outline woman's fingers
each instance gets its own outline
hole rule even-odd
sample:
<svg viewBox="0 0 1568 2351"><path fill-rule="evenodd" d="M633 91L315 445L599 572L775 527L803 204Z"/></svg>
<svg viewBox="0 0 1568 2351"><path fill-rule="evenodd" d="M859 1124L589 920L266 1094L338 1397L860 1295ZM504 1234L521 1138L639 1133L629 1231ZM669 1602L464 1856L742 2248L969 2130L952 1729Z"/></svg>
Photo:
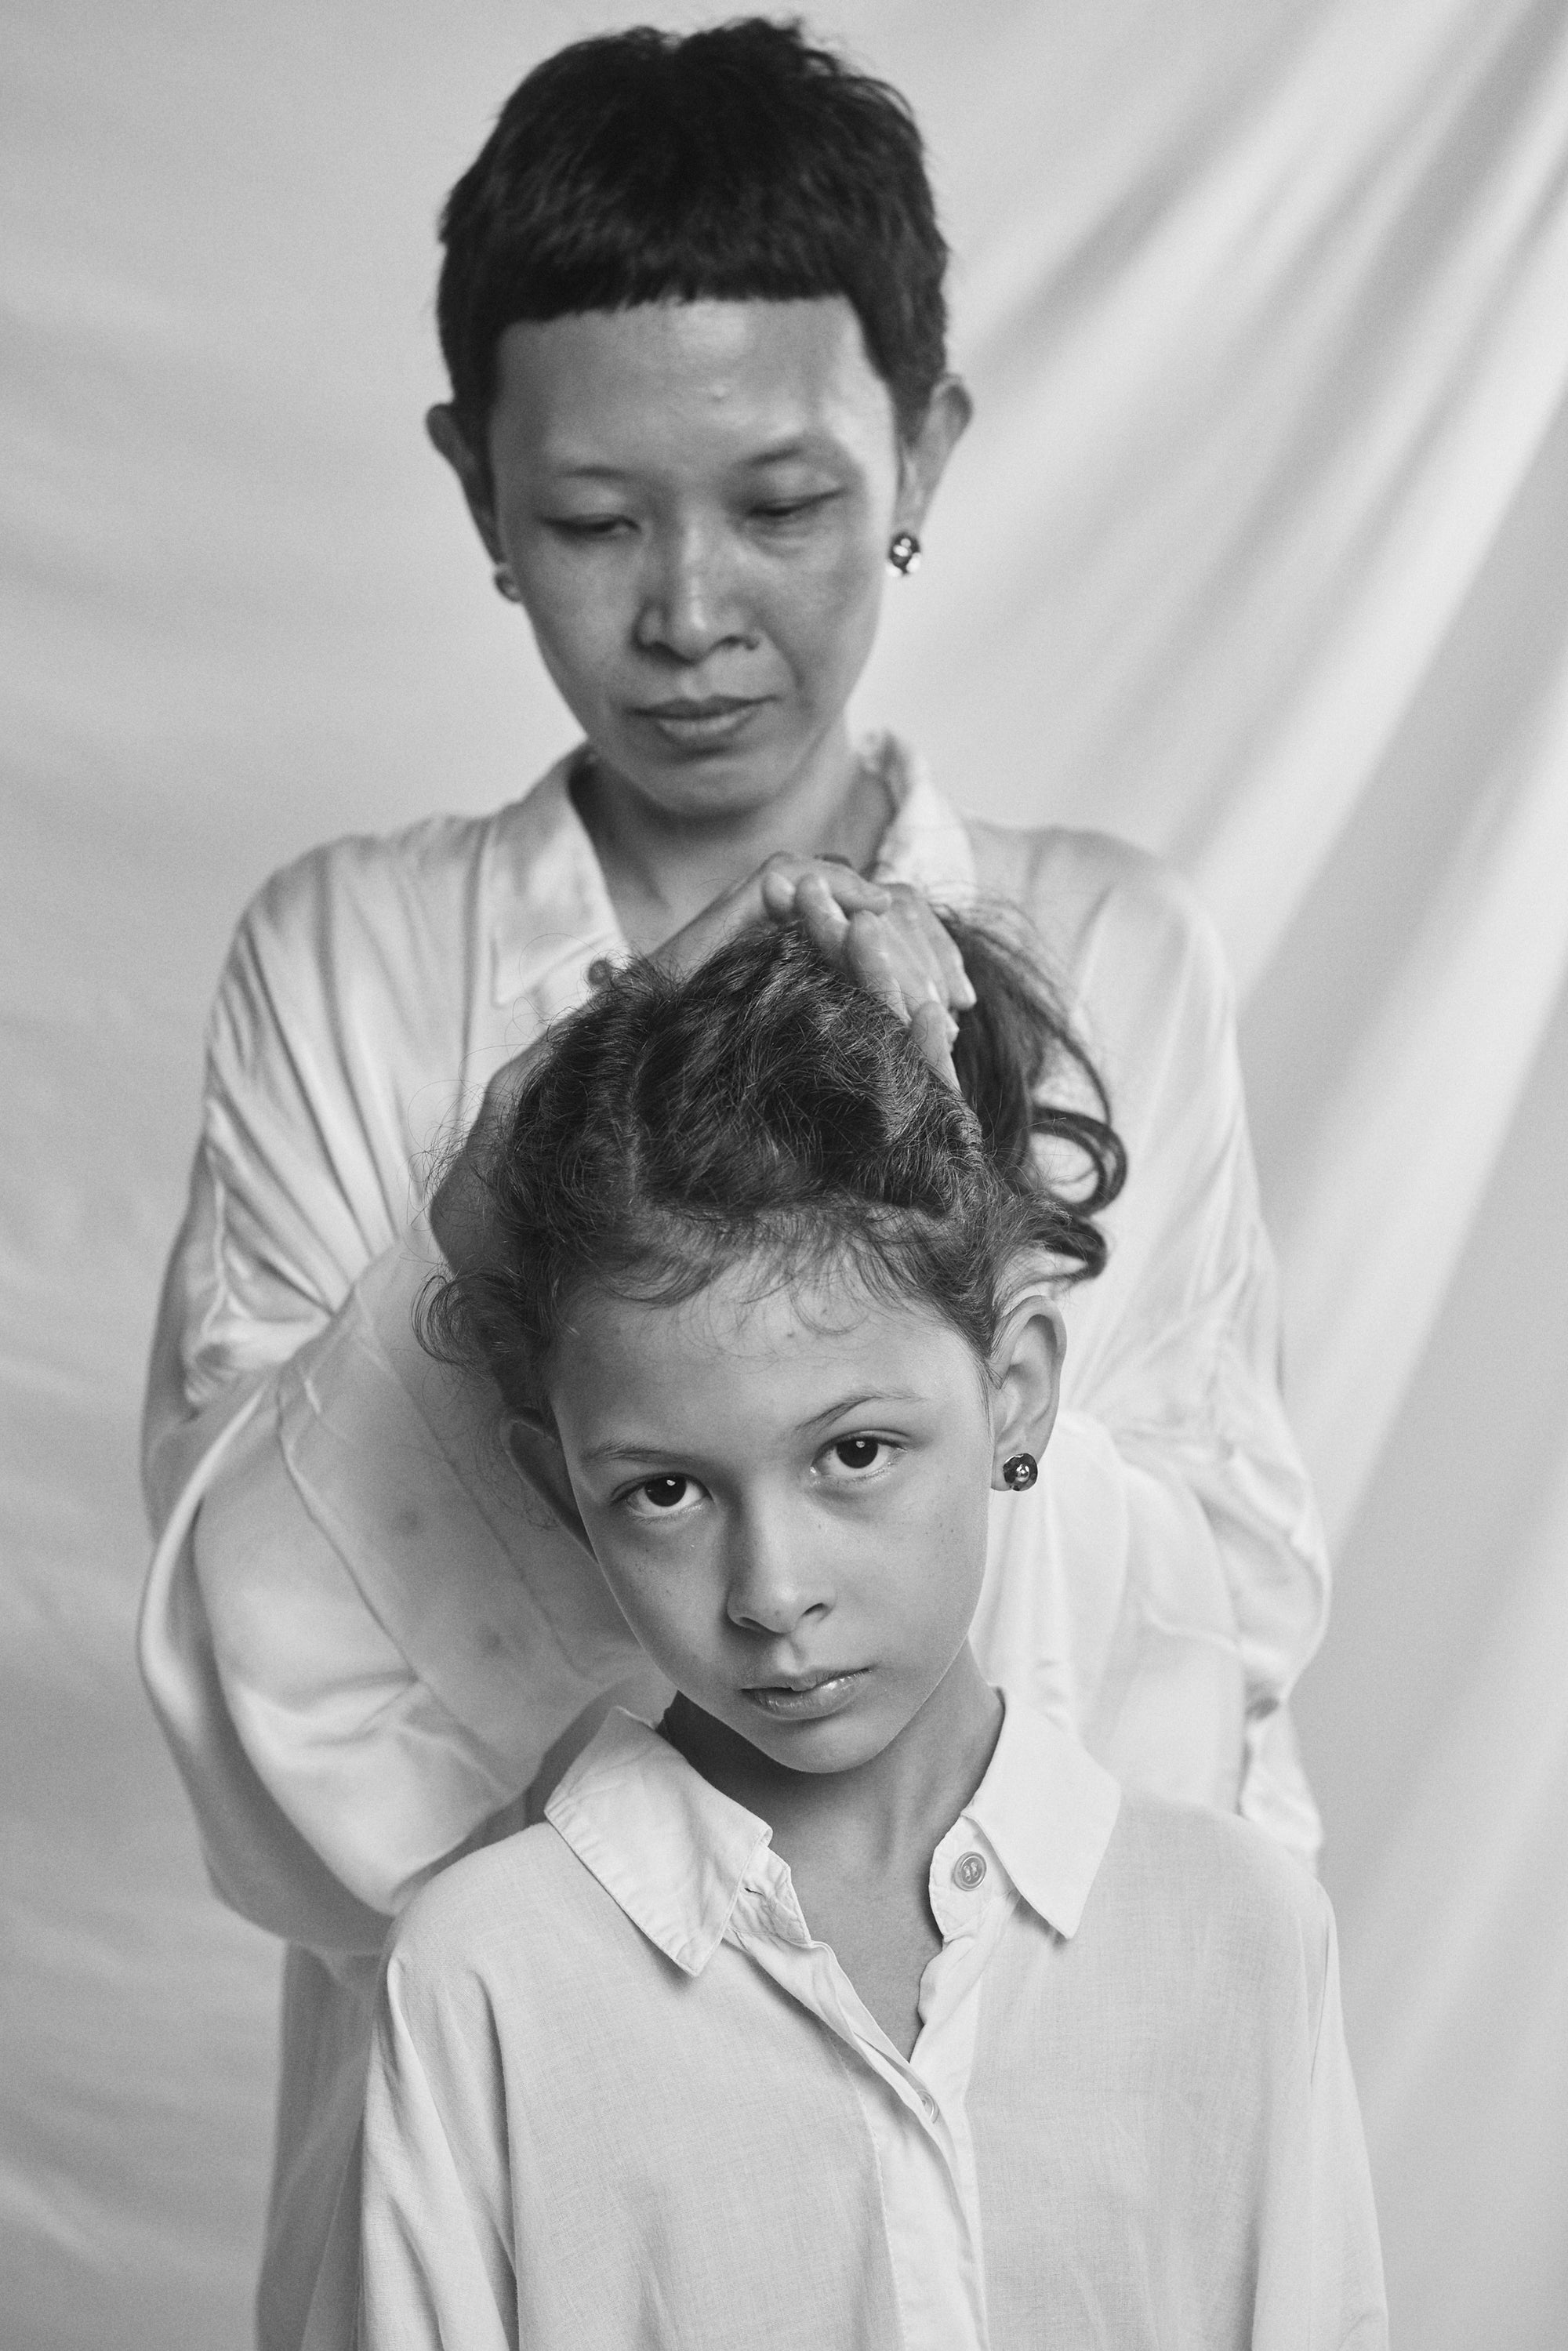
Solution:
<svg viewBox="0 0 1568 2351"><path fill-rule="evenodd" d="M655 960L673 971L687 972L732 937L759 921L799 923L824 960L851 977L905 1021L923 1005L936 1005L945 1016L971 1008L976 998L956 945L923 893L905 884L873 883L838 861L779 855L712 904L658 951Z"/></svg>
<svg viewBox="0 0 1568 2351"><path fill-rule="evenodd" d="M952 1043L956 1032L956 1024L944 1008L934 1002L927 1002L915 1009L909 1021L910 1034L932 1069L956 1094L961 1091L952 1054Z"/></svg>
<svg viewBox="0 0 1568 2351"><path fill-rule="evenodd" d="M856 916L850 924L850 972L903 1019L910 1019L920 1007L930 1003L940 1009L946 1027L955 1012L969 1008L977 999L959 955L934 912L914 892L899 891L896 904L886 915Z"/></svg>
<svg viewBox="0 0 1568 2351"><path fill-rule="evenodd" d="M967 972L958 946L928 900L912 890L906 894L919 913L923 935L943 976L945 1002L951 1008L960 1011L972 1008L977 1001L976 992Z"/></svg>
<svg viewBox="0 0 1568 2351"><path fill-rule="evenodd" d="M761 871L761 896L766 912L777 922L786 922L799 914L806 920L808 905L820 911L833 905L845 917L858 911L885 912L893 901L887 887L868 881L850 867L831 860L816 861L781 857L772 858Z"/></svg>
<svg viewBox="0 0 1568 2351"><path fill-rule="evenodd" d="M930 989L902 952L904 944L886 917L866 912L852 916L847 930L847 962L849 973L861 987L884 1004L900 1021L907 1021L915 1008L930 998Z"/></svg>

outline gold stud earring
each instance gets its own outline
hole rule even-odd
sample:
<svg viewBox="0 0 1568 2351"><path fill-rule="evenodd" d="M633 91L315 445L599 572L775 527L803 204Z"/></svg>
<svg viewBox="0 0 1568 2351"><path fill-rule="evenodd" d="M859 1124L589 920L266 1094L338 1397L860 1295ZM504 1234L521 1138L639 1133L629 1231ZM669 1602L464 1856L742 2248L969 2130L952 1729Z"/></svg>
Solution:
<svg viewBox="0 0 1568 2351"><path fill-rule="evenodd" d="M497 590L505 600L516 603L520 602L520 591L509 565L503 563L497 566L493 572L493 582Z"/></svg>

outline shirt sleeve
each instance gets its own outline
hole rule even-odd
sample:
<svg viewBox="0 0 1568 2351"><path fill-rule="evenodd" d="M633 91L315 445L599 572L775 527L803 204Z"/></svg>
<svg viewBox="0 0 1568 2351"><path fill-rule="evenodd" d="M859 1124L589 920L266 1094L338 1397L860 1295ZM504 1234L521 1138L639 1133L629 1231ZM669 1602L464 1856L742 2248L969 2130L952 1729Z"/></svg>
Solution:
<svg viewBox="0 0 1568 2351"><path fill-rule="evenodd" d="M457 1968L437 2013L409 1980L401 1953L394 1948L382 1981L368 2076L361 2167L361 2273L358 2351L437 2351L460 2345L464 2351L517 2351L517 2308L507 2176L503 2085L494 2058L494 2033L483 2013L470 2013L479 2001L477 1986Z"/></svg>
<svg viewBox="0 0 1568 2351"><path fill-rule="evenodd" d="M589 1561L528 1499L497 1446L497 1401L486 1384L428 1362L412 1328L414 1301L441 1259L418 1207L414 1098L432 1134L458 1116L464 1035L461 927L438 956L400 909L396 875L371 858L334 871L329 852L272 883L242 923L211 1020L202 1126L187 1214L164 1284L145 1413L144 1479L157 1541L140 1626L143 1674L196 1811L211 1876L223 1897L267 1929L323 1951L376 1951L387 1921L423 1876L519 1794L575 1713L629 1670L630 1639Z"/></svg>
<svg viewBox="0 0 1568 2351"><path fill-rule="evenodd" d="M1130 1164L1125 1193L1104 1219L1111 1249L1105 1272L1065 1299L1068 1343L1061 1416L1033 1505L1038 1551L1071 1546L1081 1615L1071 1713L1095 1752L1132 1785L1239 1811L1310 1862L1322 1834L1288 1721L1288 1693L1322 1635L1330 1588L1324 1546L1312 1493L1281 1399L1278 1294L1249 1142L1228 975L1216 932L1185 883L1157 862L1096 836L1066 836L1072 846L1036 875L1032 910L1061 978L1078 1028L1105 1081ZM1012 1544L1026 1541L1027 1505Z"/></svg>

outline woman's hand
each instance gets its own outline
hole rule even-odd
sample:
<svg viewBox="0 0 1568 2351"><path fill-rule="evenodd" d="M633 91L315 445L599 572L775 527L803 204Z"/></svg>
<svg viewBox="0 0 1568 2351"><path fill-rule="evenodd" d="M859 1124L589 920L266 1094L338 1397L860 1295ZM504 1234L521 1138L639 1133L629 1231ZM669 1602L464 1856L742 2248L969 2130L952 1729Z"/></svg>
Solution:
<svg viewBox="0 0 1568 2351"><path fill-rule="evenodd" d="M905 883L872 883L843 863L779 854L719 897L655 952L652 961L677 977L695 969L730 938L764 922L801 925L824 959L885 1005L904 1024L932 1067L955 1092L959 1090L951 1053L958 1013L977 1001L957 948L925 896ZM488 1148L503 1131L526 1077L546 1046L541 1037L495 1072L468 1135L431 1199L429 1212L434 1235L450 1266L459 1273L482 1255L486 1196L483 1170Z"/></svg>
<svg viewBox="0 0 1568 2351"><path fill-rule="evenodd" d="M870 883L845 864L779 854L717 900L657 951L653 960L677 975L694 968L730 937L763 920L800 924L825 961L863 987L907 1025L925 1055L946 1083L958 1090L950 1053L958 1014L977 1000L957 948L927 900L909 884Z"/></svg>

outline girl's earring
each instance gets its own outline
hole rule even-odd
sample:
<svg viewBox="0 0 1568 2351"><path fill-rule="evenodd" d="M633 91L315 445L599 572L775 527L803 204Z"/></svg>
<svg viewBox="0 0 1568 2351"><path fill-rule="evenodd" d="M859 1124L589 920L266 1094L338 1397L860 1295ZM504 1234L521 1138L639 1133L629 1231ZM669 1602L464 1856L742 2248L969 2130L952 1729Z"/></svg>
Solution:
<svg viewBox="0 0 1568 2351"><path fill-rule="evenodd" d="M908 577L917 569L922 552L919 539L909 531L901 531L894 537L889 546L887 558L890 567L904 577Z"/></svg>
<svg viewBox="0 0 1568 2351"><path fill-rule="evenodd" d="M498 593L505 599L515 603L520 602L520 592L509 565L503 563L495 568L493 574L493 582Z"/></svg>
<svg viewBox="0 0 1568 2351"><path fill-rule="evenodd" d="M1027 1490L1036 1483L1039 1473L1039 1463L1034 1456L1027 1452L1022 1452L1010 1458L1003 1467L1002 1475L1005 1485L1015 1493Z"/></svg>

